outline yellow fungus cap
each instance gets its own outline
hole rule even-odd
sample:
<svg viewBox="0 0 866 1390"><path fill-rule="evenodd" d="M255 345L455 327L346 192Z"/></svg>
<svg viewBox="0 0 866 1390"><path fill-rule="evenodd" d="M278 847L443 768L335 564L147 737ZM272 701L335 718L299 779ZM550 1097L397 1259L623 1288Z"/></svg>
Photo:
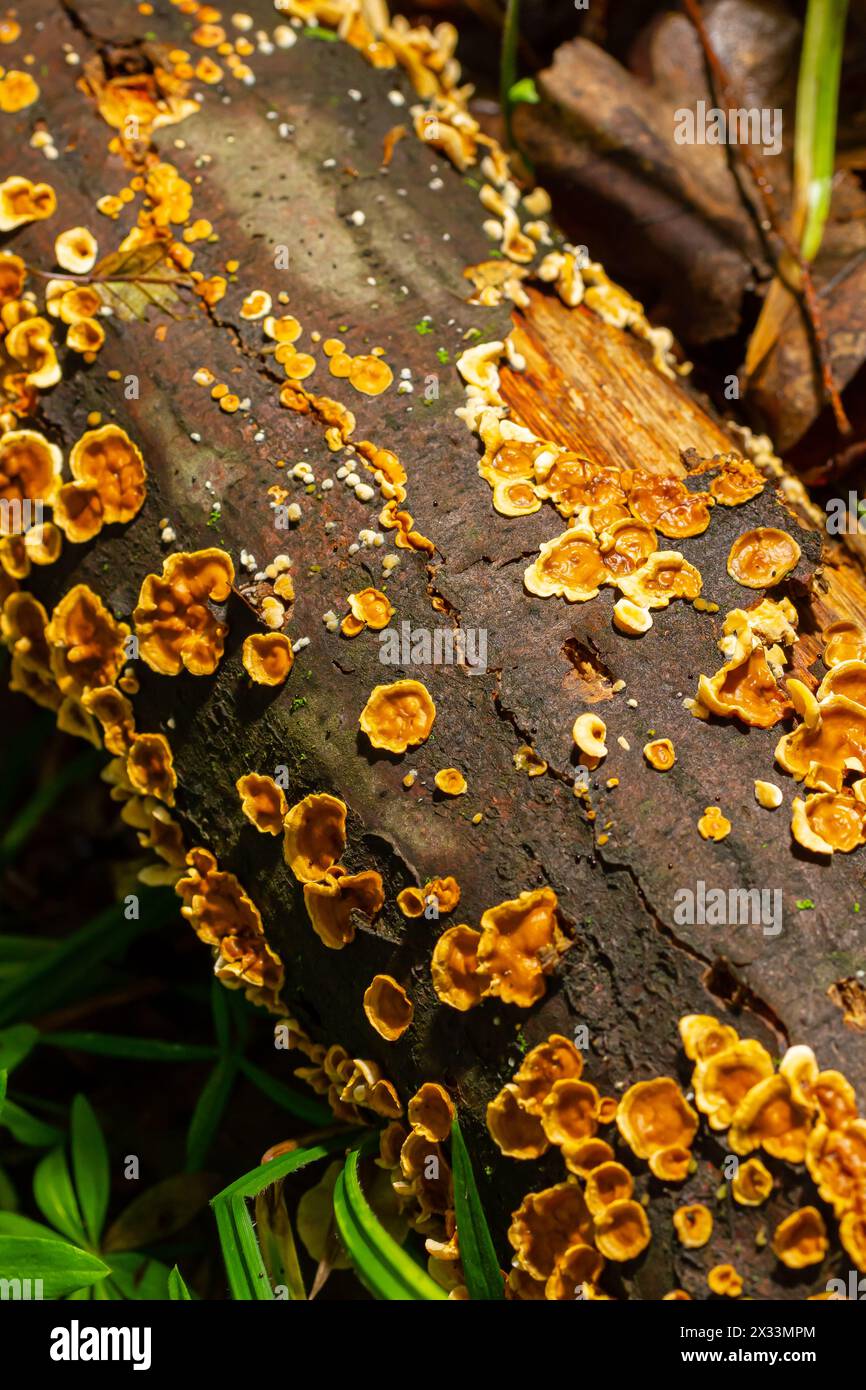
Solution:
<svg viewBox="0 0 866 1390"><path fill-rule="evenodd" d="M380 974L375 976L365 992L363 999L364 1012L372 1027L387 1041L396 1041L405 1033L412 1021L414 1007L404 988L392 976Z"/></svg>
<svg viewBox="0 0 866 1390"><path fill-rule="evenodd" d="M624 1262L636 1258L650 1244L651 1234L648 1218L642 1205L631 1199L614 1200L595 1214L595 1244L606 1259L617 1262Z"/></svg>
<svg viewBox="0 0 866 1390"><path fill-rule="evenodd" d="M462 773L457 768L445 768L440 770L435 774L434 781L437 789L445 795L458 796L465 793L468 785Z"/></svg>
<svg viewBox="0 0 866 1390"><path fill-rule="evenodd" d="M678 1207L673 1213L673 1224L680 1244L686 1248L693 1249L703 1247L709 1241L713 1227L713 1219L710 1211L704 1204L695 1203Z"/></svg>
<svg viewBox="0 0 866 1390"><path fill-rule="evenodd" d="M698 1116L688 1103L676 1081L669 1077L660 1077L636 1083L627 1090L620 1101L617 1112L617 1128L637 1157L649 1159L655 1151L677 1145L690 1147L698 1126Z"/></svg>
<svg viewBox="0 0 866 1390"><path fill-rule="evenodd" d="M298 880L305 883L323 880L337 863L346 845L346 825L347 807L343 801L327 793L313 793L291 807L284 819L284 859Z"/></svg>
<svg viewBox="0 0 866 1390"><path fill-rule="evenodd" d="M434 990L441 1002L460 1011L466 1011L477 1005L487 992L488 981L478 974L478 948L482 934L466 925L460 924L447 929L439 938L434 948L431 961L431 971Z"/></svg>
<svg viewBox="0 0 866 1390"><path fill-rule="evenodd" d="M788 532L773 527L758 527L740 535L731 546L727 562L728 573L737 583L750 588L769 588L780 582L796 567L801 555L800 547Z"/></svg>
<svg viewBox="0 0 866 1390"><path fill-rule="evenodd" d="M429 693L421 682L414 680L401 680L391 684L375 686L359 718L360 727L368 737L373 747L396 753L404 753L408 747L424 742L429 735L435 718L435 705Z"/></svg>
<svg viewBox="0 0 866 1390"><path fill-rule="evenodd" d="M165 559L161 576L150 574L143 581L137 606L133 614L141 659L152 669L163 675L177 675L183 668L193 675L212 675L223 653L227 627L212 614L209 603L224 603L228 598L234 579L234 569L230 556L220 549L207 549L190 553L178 552Z"/></svg>
<svg viewBox="0 0 866 1390"><path fill-rule="evenodd" d="M523 1160L538 1159L549 1149L549 1142L538 1116L529 1113L521 1103L517 1087L509 1082L487 1106L486 1117L488 1131L501 1152L509 1157Z"/></svg>
<svg viewBox="0 0 866 1390"><path fill-rule="evenodd" d="M259 832L274 835L282 833L284 820L288 812L288 808L284 792L271 777L254 773L249 773L237 779L236 787L241 800L243 814Z"/></svg>
<svg viewBox="0 0 866 1390"><path fill-rule="evenodd" d="M269 686L283 685L294 665L294 654L290 640L284 634L276 632L250 634L244 640L242 651L242 663L246 672L254 683Z"/></svg>

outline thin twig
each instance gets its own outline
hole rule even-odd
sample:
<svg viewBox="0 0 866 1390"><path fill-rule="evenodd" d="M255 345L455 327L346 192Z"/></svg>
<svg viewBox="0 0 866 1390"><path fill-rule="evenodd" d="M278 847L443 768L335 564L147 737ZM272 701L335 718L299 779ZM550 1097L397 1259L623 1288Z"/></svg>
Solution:
<svg viewBox="0 0 866 1390"><path fill-rule="evenodd" d="M747 143L737 147L752 177L766 221L798 272L803 307L817 353L825 395L832 407L837 426L841 434L851 434L851 428L834 377L826 328L811 272L798 247L789 234L763 160ZM705 24L699 0L683 0L683 5L700 39L709 69L721 96L727 101L729 109L740 107L740 102L726 68L714 48Z"/></svg>
<svg viewBox="0 0 866 1390"><path fill-rule="evenodd" d="M104 284L121 283L163 285L173 287L178 285L189 286L193 283L189 277L181 274L167 278L117 274L104 276L98 276L61 271L49 272L27 264L26 269L29 274L48 280L67 280L83 284Z"/></svg>

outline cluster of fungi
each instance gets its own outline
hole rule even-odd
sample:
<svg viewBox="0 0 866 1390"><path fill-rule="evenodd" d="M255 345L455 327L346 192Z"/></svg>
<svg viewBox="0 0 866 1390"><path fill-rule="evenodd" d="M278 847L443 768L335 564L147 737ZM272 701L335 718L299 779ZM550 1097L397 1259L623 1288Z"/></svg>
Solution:
<svg viewBox="0 0 866 1390"><path fill-rule="evenodd" d="M277 1017L306 1061L295 1074L328 1100L338 1121L380 1125L379 1159L450 1297L466 1298L446 1146L456 1107L443 1086L430 1079L405 1103L378 1063L312 1039L285 1004L286 971L251 895L206 846L187 843L176 801L180 786L168 735L137 728L135 662L164 678L212 678L223 658L240 563L221 547L174 551L143 580L133 611L116 616L89 584L77 583L49 611L26 585L71 548L133 522L145 502L152 463L120 424L94 417L65 454L39 419L40 398L78 369L93 369L109 333L119 329L118 290L136 256L210 313L235 283L236 260L207 275L195 267L197 248L218 239L210 222L194 214L194 187L153 151L151 132L192 118L203 104L191 87L254 82L254 56L294 45L305 25L328 26L378 70L406 73L418 100L387 145L414 134L464 172L478 170L485 233L501 247L497 256L466 269L473 305L525 304L532 279L647 343L657 370L670 377L683 372L668 331L650 326L640 305L553 231L546 191L519 187L503 149L474 120L456 59L453 26L417 27L361 0L279 0L277 29L252 35L253 19L187 0L171 2L192 24L188 49L165 46L151 74L110 76L90 65L77 80L112 132L109 150L127 161L129 185L95 200L94 226L58 230L51 270L34 268L11 248L0 253L0 426L0 600L11 687L56 713L58 726L110 754L103 776L150 860L140 878L174 887L194 933L212 949L216 977ZM694 1067L689 1094L669 1075L638 1081L616 1099L584 1079L582 1051L560 1034L532 1048L487 1108L488 1132L503 1156L519 1165L560 1149L563 1179L524 1197L507 1234L515 1255L504 1288L515 1299L605 1299L606 1268L638 1259L650 1241L649 1181L678 1186L699 1166L693 1149L701 1124L737 1158L732 1200L751 1207L768 1200L782 1164L804 1165L852 1263L866 1271L866 1131L851 1085L799 1044L776 1064L765 1046L706 1015L681 1019L682 1047ZM552 506L566 527L541 545L523 577L529 595L583 605L615 589L612 625L623 641L643 641L675 601L714 615L700 568L677 547L709 530L716 507L734 512L765 493L772 471L732 454L655 472L593 461L509 418L498 369L525 365L510 339L467 345L457 364L466 392L459 414L484 447L477 467L499 515L518 519ZM796 574L802 549L785 525L743 529L730 547L726 571L745 596L722 618L720 669L702 676L686 703L695 718L733 720L761 730L785 724L774 754L779 769L805 792L791 803L791 835L804 852L825 858L866 844L866 633L852 621L824 631L824 678L788 675L800 617L791 596L767 594ZM369 440L355 440L353 411L304 384L323 369L366 398L388 393L396 379L382 349L353 354L341 336L308 329L284 310L289 295L248 286L239 317L262 325L261 352L283 406L318 423L328 450L346 458L337 475L360 500L381 499L380 524L398 551L434 552L407 508L407 472L394 452ZM346 867L351 809L331 791L312 792L291 806L275 777L253 770L237 779L238 815L276 841L300 891L317 944L342 951L386 909L386 888L377 869ZM552 887L540 887L488 906L478 922L442 926L429 957L430 982L443 1009L465 1013L492 1000L527 1011L539 1002L573 940ZM297 645L286 632L296 595L291 556L280 552L255 577L256 630L243 641L242 666L250 685L290 689ZM376 684L358 704L359 749L401 758L430 739L438 711L422 680ZM785 1217L771 1238L775 1257L792 1270L820 1264L830 1244L824 1215L810 1204ZM363 990L363 1013L377 1038L396 1047L412 1025L415 1004L402 981L378 973ZM0 232L63 216L51 184L13 174L0 183ZM382 631L396 614L388 594L370 585L347 594L343 612L324 615L336 642ZM21 24L0 21L0 40L23 57L0 75L0 112L21 112L40 99ZM445 872L395 895L403 919L450 916L460 904L460 884ZM608 754L606 722L594 711L576 716L571 736L583 766L594 770ZM673 1226L684 1249L705 1249L714 1223L706 1205L678 1207ZM248 407L217 374L201 366L194 378L219 411L242 417ZM707 1262L706 1288L719 1296L749 1292L734 1266ZM649 767L669 773L683 753L662 733L642 750ZM101 230L137 202L137 223L100 258ZM723 807L709 806L694 833L721 840L733 829ZM465 771L445 765L432 778L443 799L467 794ZM548 763L526 744L514 764L530 777L544 776ZM760 778L754 796L768 810L783 804L782 788ZM283 482L270 487L262 506L282 509L292 492ZM42 121L30 142L50 159L59 155ZM300 463L285 476L306 486L310 467Z"/></svg>

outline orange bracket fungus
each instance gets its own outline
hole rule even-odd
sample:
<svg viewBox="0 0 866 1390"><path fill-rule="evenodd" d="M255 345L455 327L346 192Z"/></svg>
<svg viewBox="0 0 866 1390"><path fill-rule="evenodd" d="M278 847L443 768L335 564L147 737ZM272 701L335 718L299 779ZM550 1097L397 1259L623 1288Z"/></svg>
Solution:
<svg viewBox="0 0 866 1390"><path fill-rule="evenodd" d="M126 659L125 643L130 631L128 626L117 621L94 592L83 584L78 584L68 591L54 610L44 633L49 647L51 668L60 690L65 694L81 695L88 688L114 685Z"/></svg>
<svg viewBox="0 0 866 1390"><path fill-rule="evenodd" d="M468 784L462 773L457 768L445 768L437 771L434 777L435 786L442 794L455 797L466 793Z"/></svg>
<svg viewBox="0 0 866 1390"><path fill-rule="evenodd" d="M488 1131L501 1152L507 1156L522 1160L536 1159L542 1156L550 1146L539 1117L528 1112L521 1102L517 1088L513 1083L508 1083L487 1106L486 1118Z"/></svg>
<svg viewBox="0 0 866 1390"><path fill-rule="evenodd" d="M702 838L709 840L720 841L728 836L732 828L732 824L723 814L718 806L708 806L698 822L698 830Z"/></svg>
<svg viewBox="0 0 866 1390"><path fill-rule="evenodd" d="M604 1161L591 1169L587 1176L585 1190L585 1196L588 1207L595 1218L614 1202L629 1200L632 1196L634 1185L632 1176L621 1163L614 1161Z"/></svg>
<svg viewBox="0 0 866 1390"><path fill-rule="evenodd" d="M373 921L385 904L381 877L377 871L369 870L350 875L338 865L334 865L333 870L321 878L304 883L304 901L313 927L323 944L332 949L340 949L354 940L356 928L353 913Z"/></svg>
<svg viewBox="0 0 866 1390"><path fill-rule="evenodd" d="M210 605L226 603L234 580L234 567L228 554L218 549L207 549L190 553L178 552L165 559L162 575L149 574L143 582L138 603L133 615L141 659L153 670L163 675L178 675L183 668L191 675L201 676L213 673L222 656L227 628L214 614Z"/></svg>
<svg viewBox="0 0 866 1390"><path fill-rule="evenodd" d="M707 1275L707 1283L711 1291L720 1296L735 1298L739 1297L742 1292L743 1286L743 1279L731 1264L722 1264L712 1267Z"/></svg>
<svg viewBox="0 0 866 1390"><path fill-rule="evenodd" d="M220 870L213 855L203 848L193 848L186 856L186 872L176 883L175 890L183 901L181 912L190 922L199 938L215 948L215 975L231 987L244 987L247 997L279 1012L279 996L284 980L283 964L266 942L259 912L234 875Z"/></svg>
<svg viewBox="0 0 866 1390"><path fill-rule="evenodd" d="M78 226L59 233L55 240L55 257L58 265L63 269L73 274L87 274L95 265L98 253L98 247L95 236L88 228Z"/></svg>
<svg viewBox="0 0 866 1390"><path fill-rule="evenodd" d="M154 733L133 734L127 755L126 768L130 783L139 794L153 796L170 806L174 804L174 793L177 783L171 750L167 741L163 735Z"/></svg>
<svg viewBox="0 0 866 1390"><path fill-rule="evenodd" d="M51 186L45 183L33 183L25 177L14 175L5 179L0 185L0 232L8 232L30 222L49 218L56 210L56 196Z"/></svg>
<svg viewBox="0 0 866 1390"><path fill-rule="evenodd" d="M428 1139L435 1142L443 1142L449 1138L455 1113L454 1104L444 1087L435 1082L424 1082L408 1103L407 1116L410 1126Z"/></svg>
<svg viewBox="0 0 866 1390"><path fill-rule="evenodd" d="M387 1041L393 1042L401 1038L411 1024L414 1007L404 988L389 975L381 974L375 976L365 992L363 999L364 1012L371 1026Z"/></svg>
<svg viewBox="0 0 866 1390"><path fill-rule="evenodd" d="M560 1146L577 1144L595 1135L598 1123L597 1116L599 1097L596 1087L584 1080L562 1079L554 1083L541 1105L541 1122L545 1135L550 1142Z"/></svg>
<svg viewBox="0 0 866 1390"><path fill-rule="evenodd" d="M759 527L739 535L731 547L727 563L728 574L738 583L749 588L760 589L774 586L787 576L798 564L801 554L800 546L788 532L772 527Z"/></svg>
<svg viewBox="0 0 866 1390"><path fill-rule="evenodd" d="M677 1208L673 1215L673 1224L680 1244L686 1248L691 1249L703 1247L709 1241L713 1228L713 1219L710 1211L704 1204L694 1203Z"/></svg>
<svg viewBox="0 0 866 1390"><path fill-rule="evenodd" d="M0 439L0 499L8 505L0 510L0 534L8 534L12 530L26 530L27 525L37 518L28 511L27 503L52 502L60 483L62 456L60 449L35 430L9 430Z"/></svg>
<svg viewBox="0 0 866 1390"><path fill-rule="evenodd" d="M670 739L663 738L653 740L644 745L643 752L644 757L651 767L662 772L670 770L676 761L675 747Z"/></svg>
<svg viewBox="0 0 866 1390"><path fill-rule="evenodd" d="M674 1146L690 1149L698 1126L698 1116L688 1103L676 1081L668 1077L660 1077L636 1083L625 1092L618 1106L616 1120L620 1133L638 1158L650 1159L657 1152Z"/></svg>
<svg viewBox="0 0 866 1390"><path fill-rule="evenodd" d="M829 1248L824 1220L815 1206L807 1206L792 1213L779 1223L774 1233L772 1244L773 1251L782 1263L792 1269L800 1269L822 1261Z"/></svg>
<svg viewBox="0 0 866 1390"><path fill-rule="evenodd" d="M507 901L485 911L481 919L481 934L477 954L477 973L486 983L486 992L521 1007L529 1007L544 995L545 976L550 973L571 944L559 926L556 894L549 888L523 892L516 900Z"/></svg>
<svg viewBox="0 0 866 1390"><path fill-rule="evenodd" d="M579 1080L583 1071L583 1057L569 1038L554 1033L543 1043L539 1044L527 1053L514 1077L514 1081L521 1104L530 1113L541 1116L544 1101L557 1081L564 1080Z"/></svg>
<svg viewBox="0 0 866 1390"><path fill-rule="evenodd" d="M410 747L424 742L430 734L435 717L435 705L425 686L417 680L400 680L391 684L375 686L359 718L359 725L374 748L383 749L399 755Z"/></svg>
<svg viewBox="0 0 866 1390"><path fill-rule="evenodd" d="M291 642L284 634L277 632L249 634L244 640L242 651L242 664L253 683L269 686L283 685L291 670L294 662L294 655Z"/></svg>
<svg viewBox="0 0 866 1390"><path fill-rule="evenodd" d="M657 551L639 568L632 573L619 577L616 582L625 597L640 607L647 609L662 609L667 607L673 599L681 598L690 601L698 597L702 588L702 578L698 570L677 551Z"/></svg>
<svg viewBox="0 0 866 1390"><path fill-rule="evenodd" d="M650 1243L651 1233L648 1219L642 1204L630 1199L612 1201L595 1215L595 1242L598 1249L606 1259L617 1262L629 1261L641 1254Z"/></svg>
<svg viewBox="0 0 866 1390"><path fill-rule="evenodd" d="M539 1192L527 1194L518 1210L514 1212L508 1238L515 1252L517 1265L535 1279L547 1280L559 1262L574 1244L593 1244L593 1224L591 1215L578 1185L573 1182L563 1182Z"/></svg>
<svg viewBox="0 0 866 1390"><path fill-rule="evenodd" d="M60 487L55 506L55 520L72 542L84 542L96 535L104 524L125 523L133 519L144 503L146 492L146 469L141 453L123 429L112 423L85 433L73 446L69 460L73 481Z"/></svg>
<svg viewBox="0 0 866 1390"><path fill-rule="evenodd" d="M758 1206L768 1199L773 1187L773 1176L759 1158L751 1158L739 1164L731 1182L731 1189L734 1200L740 1205Z"/></svg>
<svg viewBox="0 0 866 1390"><path fill-rule="evenodd" d="M370 587L347 596L352 618L363 627L365 625L372 630L380 630L387 627L395 611L386 595L376 588Z"/></svg>
<svg viewBox="0 0 866 1390"><path fill-rule="evenodd" d="M587 712L577 716L572 729L572 737L575 745L588 761L588 766L593 767L608 755L605 741L607 732L606 723L597 714Z"/></svg>
<svg viewBox="0 0 866 1390"><path fill-rule="evenodd" d="M436 942L431 959L431 971L433 986L439 1001L459 1011L466 1011L480 1003L487 990L488 980L479 974L478 949L482 934L466 925L461 924L446 929Z"/></svg>
<svg viewBox="0 0 866 1390"><path fill-rule="evenodd" d="M346 845L346 825L347 807L343 801L327 793L313 793L294 805L287 813L284 820L284 859L300 883L323 881L337 863Z"/></svg>
<svg viewBox="0 0 866 1390"><path fill-rule="evenodd" d="M249 773L236 780L236 787L241 800L243 814L259 832L277 836L283 832L284 822L288 812L288 807L283 789L270 777L253 773Z"/></svg>

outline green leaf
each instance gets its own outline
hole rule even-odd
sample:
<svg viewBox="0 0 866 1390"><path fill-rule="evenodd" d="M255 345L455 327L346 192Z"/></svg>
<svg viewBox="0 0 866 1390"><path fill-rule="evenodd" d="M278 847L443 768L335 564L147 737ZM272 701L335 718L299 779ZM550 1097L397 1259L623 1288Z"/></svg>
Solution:
<svg viewBox="0 0 866 1390"><path fill-rule="evenodd" d="M315 1145L293 1151L258 1167L238 1179L212 1199L211 1205L216 1219L231 1295L236 1300L273 1300L273 1295L262 1253L257 1241L247 1202L289 1174L341 1150L359 1138L359 1131L348 1130L343 1133L328 1136Z"/></svg>
<svg viewBox="0 0 866 1390"><path fill-rule="evenodd" d="M94 1032L59 1032L40 1035L42 1045L125 1059L164 1062L178 1062L204 1060L213 1060L217 1055L216 1049L210 1046L186 1044Z"/></svg>
<svg viewBox="0 0 866 1390"><path fill-rule="evenodd" d="M270 1076L266 1071L244 1059L240 1063L240 1068L245 1077L280 1107L302 1120L320 1127L328 1126L333 1123L333 1114L329 1108L311 1097L286 1085L277 1079Z"/></svg>
<svg viewBox="0 0 866 1390"><path fill-rule="evenodd" d="M175 1265L172 1269L169 1275L168 1282L169 1298L173 1301L192 1301L192 1296L186 1284L181 1275L177 1265Z"/></svg>
<svg viewBox="0 0 866 1390"><path fill-rule="evenodd" d="M183 1229L208 1202L216 1185L212 1175L200 1173L180 1173L159 1182L134 1198L107 1231L102 1244L103 1252L107 1254L137 1249L157 1243Z"/></svg>
<svg viewBox="0 0 866 1390"><path fill-rule="evenodd" d="M135 936L152 932L178 915L177 897L166 890L142 889L140 893L140 915L138 919L126 919L121 904L114 904L77 931L57 943L50 953L33 961L0 987L0 1026L46 1012L68 997L83 983L89 983L97 966L107 959L121 956Z"/></svg>
<svg viewBox="0 0 866 1390"><path fill-rule="evenodd" d="M21 1024L0 1031L0 1069L10 1073L30 1052L40 1036L38 1030L26 1024Z"/></svg>
<svg viewBox="0 0 866 1390"><path fill-rule="evenodd" d="M237 1058L223 1057L212 1070L200 1094L190 1122L186 1146L186 1171L195 1172L202 1168L228 1103L237 1072Z"/></svg>
<svg viewBox="0 0 866 1390"><path fill-rule="evenodd" d="M477 1188L471 1163L456 1116L452 1124L451 1141L456 1220L459 1237L461 1262L470 1299L476 1301L504 1300L504 1282Z"/></svg>
<svg viewBox="0 0 866 1390"><path fill-rule="evenodd" d="M70 1141L75 1184L91 1244L98 1247L107 1209L110 1190L109 1159L103 1133L96 1116L86 1097L77 1094L71 1106L71 1132Z"/></svg>
<svg viewBox="0 0 866 1390"><path fill-rule="evenodd" d="M155 307L176 318L171 306L178 300L177 287L189 284L189 277L181 272L167 257L167 244L162 241L154 241L109 254L95 265L91 273L91 283L106 305L123 321L146 320L150 307Z"/></svg>
<svg viewBox="0 0 866 1390"><path fill-rule="evenodd" d="M362 1191L359 1174L360 1149L354 1149L348 1156L344 1167L338 1178L334 1193L334 1207L339 1235L362 1282L376 1298L392 1301L427 1301L444 1300L447 1296L422 1268L388 1233L378 1220Z"/></svg>
<svg viewBox="0 0 866 1390"><path fill-rule="evenodd" d="M535 80L530 77L525 77L514 83L509 90L508 97L509 104L511 108L520 103L529 104L538 104L540 99Z"/></svg>
<svg viewBox="0 0 866 1390"><path fill-rule="evenodd" d="M31 1115L7 1097L0 1113L0 1128L6 1128L18 1142L28 1147L41 1148L55 1146L63 1141L64 1135L60 1129Z"/></svg>
<svg viewBox="0 0 866 1390"><path fill-rule="evenodd" d="M94 1284L108 1276L109 1269L96 1255L56 1239L41 1239L30 1236L15 1236L1 1235L0 1240L0 1279L9 1280L38 1279L42 1281L41 1297L48 1299L57 1299Z"/></svg>
<svg viewBox="0 0 866 1390"><path fill-rule="evenodd" d="M809 0L803 34L796 102L794 154L793 231L799 240L801 255L806 262L813 261L820 248L829 211L836 160L837 114L848 0Z"/></svg>
<svg viewBox="0 0 866 1390"><path fill-rule="evenodd" d="M18 1196L13 1183L8 1173L2 1165L0 1165L0 1214L7 1212L11 1213L15 1211L19 1204Z"/></svg>
<svg viewBox="0 0 866 1390"><path fill-rule="evenodd" d="M259 1245L272 1290L278 1287L286 1289L289 1301L305 1301L307 1296L299 1260L292 1222L285 1199L283 1182L278 1182L257 1195L254 1201L255 1227Z"/></svg>
<svg viewBox="0 0 866 1390"><path fill-rule="evenodd" d="M52 1228L16 1212L0 1212L0 1236L27 1236L42 1239L53 1239L63 1243L65 1238Z"/></svg>
<svg viewBox="0 0 866 1390"><path fill-rule="evenodd" d="M35 1170L33 1181L34 1196L38 1207L48 1222L77 1244L86 1245L87 1240L77 1200L62 1147L58 1147L42 1159Z"/></svg>
<svg viewBox="0 0 866 1390"><path fill-rule="evenodd" d="M335 42L339 40L338 32L329 30L319 26L307 26L303 28L302 32L305 37L330 42Z"/></svg>

